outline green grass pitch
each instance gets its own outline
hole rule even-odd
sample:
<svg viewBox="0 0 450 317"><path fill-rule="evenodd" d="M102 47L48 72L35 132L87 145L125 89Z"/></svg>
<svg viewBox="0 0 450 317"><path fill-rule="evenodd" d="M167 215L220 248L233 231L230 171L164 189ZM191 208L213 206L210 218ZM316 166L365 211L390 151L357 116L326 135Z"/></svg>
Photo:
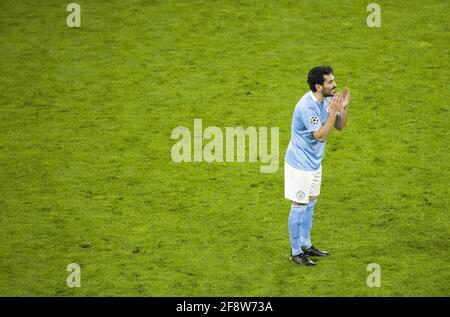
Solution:
<svg viewBox="0 0 450 317"><path fill-rule="evenodd" d="M366 7L371 1L352 0L334 1L168 1L76 1L81 7L81 28L69 28L66 23L68 1L0 1L0 178L0 296L450 296L449 211L449 21L450 5L448 1L381 1L381 28L368 28ZM322 64L332 65L339 88L350 87L352 92L348 126L343 132L332 132L323 164L322 192L316 207L312 236L314 244L333 253L311 269L289 263L290 249L287 226L289 204L283 197L283 160L289 137L292 112L298 99L307 91L306 74L311 67ZM171 131L180 125L192 129L195 118L202 118L204 127L279 127L280 168L276 173L260 174L260 163L174 163L171 158ZM68 263L81 265L81 288L69 288L66 284ZM369 288L366 283L368 263L378 263L381 268L381 287Z"/></svg>

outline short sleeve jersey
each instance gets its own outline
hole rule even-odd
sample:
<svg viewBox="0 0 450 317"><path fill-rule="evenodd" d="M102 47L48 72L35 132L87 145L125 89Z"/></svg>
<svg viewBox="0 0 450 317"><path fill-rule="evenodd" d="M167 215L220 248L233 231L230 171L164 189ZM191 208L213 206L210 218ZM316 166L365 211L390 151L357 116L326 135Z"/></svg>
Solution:
<svg viewBox="0 0 450 317"><path fill-rule="evenodd" d="M333 97L328 97L321 104L310 91L299 100L294 111L291 128L291 137L285 157L285 161L294 168L307 171L313 171L319 169L323 159L326 143L318 141L313 134L314 131L318 131L324 124L328 118L329 110L328 106Z"/></svg>

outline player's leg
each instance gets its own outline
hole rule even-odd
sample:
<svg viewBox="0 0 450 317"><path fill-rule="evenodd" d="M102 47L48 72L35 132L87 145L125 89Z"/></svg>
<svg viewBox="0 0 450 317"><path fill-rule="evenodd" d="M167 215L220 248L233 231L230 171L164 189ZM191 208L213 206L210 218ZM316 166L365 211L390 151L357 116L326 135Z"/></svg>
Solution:
<svg viewBox="0 0 450 317"><path fill-rule="evenodd" d="M301 237L301 241L302 249L307 249L311 247L311 240L310 236L312 227L314 207L317 201L317 196L309 196L309 200L306 211L302 220Z"/></svg>
<svg viewBox="0 0 450 317"><path fill-rule="evenodd" d="M322 169L321 167L315 172L310 193L308 205L303 219L302 220L302 230L301 228L302 235L301 237L302 251L306 254L310 256L326 256L330 254L327 251L319 250L314 247L311 241L311 232L313 220L314 208L317 202L317 198L320 194L321 181L322 177Z"/></svg>
<svg viewBox="0 0 450 317"><path fill-rule="evenodd" d="M288 164L285 164L285 197L291 201L290 213L288 219L288 225L291 248L291 261L298 264L305 265L314 265L314 263L307 257L303 254L300 241L302 220L307 210L308 198L307 190L309 189L312 178L309 179L307 173L295 169Z"/></svg>
<svg viewBox="0 0 450 317"><path fill-rule="evenodd" d="M302 220L307 210L307 204L303 203L304 204L298 203L293 201L291 205L288 221L289 234L291 246L291 253L293 257L302 253L301 242L301 234Z"/></svg>

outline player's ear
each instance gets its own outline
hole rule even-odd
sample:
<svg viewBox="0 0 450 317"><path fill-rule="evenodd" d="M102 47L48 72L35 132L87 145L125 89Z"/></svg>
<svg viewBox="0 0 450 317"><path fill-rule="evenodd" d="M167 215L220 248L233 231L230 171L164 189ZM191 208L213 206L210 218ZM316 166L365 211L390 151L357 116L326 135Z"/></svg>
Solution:
<svg viewBox="0 0 450 317"><path fill-rule="evenodd" d="M315 88L317 92L321 92L323 87L319 84L315 84Z"/></svg>

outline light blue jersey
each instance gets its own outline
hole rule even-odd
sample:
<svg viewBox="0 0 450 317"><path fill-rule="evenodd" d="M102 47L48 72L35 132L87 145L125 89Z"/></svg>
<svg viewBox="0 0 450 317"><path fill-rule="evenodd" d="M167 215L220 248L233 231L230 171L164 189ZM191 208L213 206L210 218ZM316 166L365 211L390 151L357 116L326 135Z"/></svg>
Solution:
<svg viewBox="0 0 450 317"><path fill-rule="evenodd" d="M328 105L331 101L333 97L328 97L321 104L310 91L303 96L296 105L293 116L291 128L291 139L285 157L285 161L290 165L295 168L306 171L313 171L320 168L324 154L326 142L320 142L314 137L312 132L317 131L323 126L327 119L329 114L329 109Z"/></svg>

